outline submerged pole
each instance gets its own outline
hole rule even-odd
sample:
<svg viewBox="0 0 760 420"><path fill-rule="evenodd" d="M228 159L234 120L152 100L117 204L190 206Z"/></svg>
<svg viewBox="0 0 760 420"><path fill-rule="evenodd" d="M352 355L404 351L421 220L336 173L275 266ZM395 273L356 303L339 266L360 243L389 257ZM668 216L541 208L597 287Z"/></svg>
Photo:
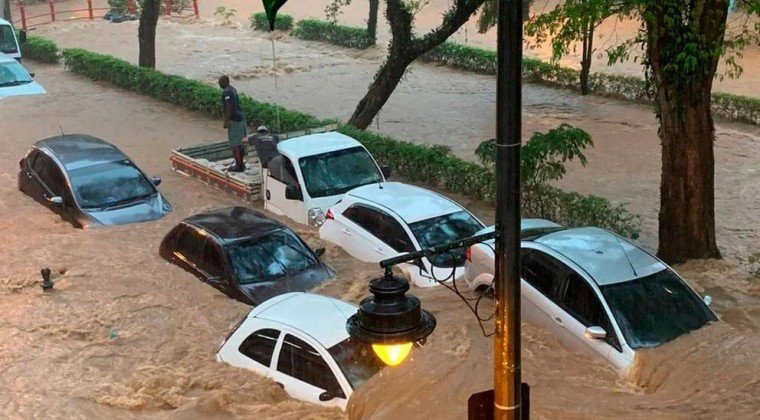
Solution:
<svg viewBox="0 0 760 420"><path fill-rule="evenodd" d="M494 345L494 418L516 420L521 418L521 365L520 342L520 278L519 274L520 240L520 158L521 136L521 83L523 0L498 0L497 65L496 170L496 242L495 287L496 309Z"/></svg>

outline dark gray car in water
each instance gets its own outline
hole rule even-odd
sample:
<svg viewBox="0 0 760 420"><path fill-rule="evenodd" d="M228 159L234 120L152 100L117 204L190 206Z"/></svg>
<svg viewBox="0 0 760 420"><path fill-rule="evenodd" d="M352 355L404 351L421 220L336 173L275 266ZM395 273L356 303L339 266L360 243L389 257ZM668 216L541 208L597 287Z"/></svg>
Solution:
<svg viewBox="0 0 760 420"><path fill-rule="evenodd" d="M161 243L159 253L164 259L181 267L232 298L251 305L256 305L274 296L286 293L307 291L333 277L335 273L320 260L324 247L313 251L301 238L286 226L255 211L244 207L232 207L192 216L184 220L167 234Z"/></svg>
<svg viewBox="0 0 760 420"><path fill-rule="evenodd" d="M172 207L156 189L161 182L160 178L150 178L132 162L130 158L113 145L99 138L81 134L70 134L50 138L37 142L19 163L20 168L18 183L20 190L57 213L64 219L81 228L100 225L118 225L155 220L172 211Z"/></svg>

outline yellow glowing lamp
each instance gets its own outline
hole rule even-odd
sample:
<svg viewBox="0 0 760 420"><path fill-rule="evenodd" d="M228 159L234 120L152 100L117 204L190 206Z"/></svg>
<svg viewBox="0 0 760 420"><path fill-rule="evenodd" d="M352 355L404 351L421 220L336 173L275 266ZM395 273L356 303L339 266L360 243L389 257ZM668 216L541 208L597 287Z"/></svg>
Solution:
<svg viewBox="0 0 760 420"><path fill-rule="evenodd" d="M393 344L372 344L372 348L376 355L388 366L396 366L400 364L404 361L411 351L414 343L408 342L409 343Z"/></svg>
<svg viewBox="0 0 760 420"><path fill-rule="evenodd" d="M422 343L432 332L436 325L435 317L427 311L421 309L419 299L410 295L405 295L410 286L405 279L393 275L388 269L384 277L374 279L370 283L370 291L373 296L363 299L357 312L347 320L346 327L350 337L364 343L370 344L376 355L388 366L398 366L407 358L413 347L415 342Z"/></svg>

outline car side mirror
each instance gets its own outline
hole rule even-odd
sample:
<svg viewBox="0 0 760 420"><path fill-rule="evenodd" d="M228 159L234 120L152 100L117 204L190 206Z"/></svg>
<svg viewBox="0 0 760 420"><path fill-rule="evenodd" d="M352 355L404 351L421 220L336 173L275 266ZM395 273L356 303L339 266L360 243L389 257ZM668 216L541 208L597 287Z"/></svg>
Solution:
<svg viewBox="0 0 760 420"><path fill-rule="evenodd" d="M323 402L329 401L335 398L336 397L335 393L329 391L325 391L319 395L319 400Z"/></svg>
<svg viewBox="0 0 760 420"><path fill-rule="evenodd" d="M321 247L314 250L314 254L319 258L323 256L325 254L326 250L324 247Z"/></svg>
<svg viewBox="0 0 760 420"><path fill-rule="evenodd" d="M161 184L162 180L160 177L151 177L150 179L151 183L155 186L157 186Z"/></svg>
<svg viewBox="0 0 760 420"><path fill-rule="evenodd" d="M303 201L303 197L302 193L298 187L294 185L288 185L287 187L286 185L285 193L286 199L291 200L296 200Z"/></svg>
<svg viewBox="0 0 760 420"><path fill-rule="evenodd" d="M589 326L584 332L585 338L596 340L600 340L606 338L606 331L602 327L598 326Z"/></svg>
<svg viewBox="0 0 760 420"><path fill-rule="evenodd" d="M34 78L35 77L35 73L34 72L30 72L29 74L31 78Z"/></svg>
<svg viewBox="0 0 760 420"><path fill-rule="evenodd" d="M704 301L705 305L710 306L713 300L711 296L709 295L705 295L703 298L703 303Z"/></svg>
<svg viewBox="0 0 760 420"><path fill-rule="evenodd" d="M380 167L382 175L386 179L390 178L391 174L391 168L387 165L381 165Z"/></svg>
<svg viewBox="0 0 760 420"><path fill-rule="evenodd" d="M63 204L63 200L62 197L58 196L55 196L48 199L48 202L54 205L59 206Z"/></svg>

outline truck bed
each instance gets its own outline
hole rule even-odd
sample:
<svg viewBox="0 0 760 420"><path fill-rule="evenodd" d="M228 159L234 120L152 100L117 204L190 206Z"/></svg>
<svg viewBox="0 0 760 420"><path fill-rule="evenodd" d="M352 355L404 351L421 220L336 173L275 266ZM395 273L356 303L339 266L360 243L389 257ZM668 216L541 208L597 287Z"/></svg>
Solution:
<svg viewBox="0 0 760 420"><path fill-rule="evenodd" d="M252 145L248 145L246 140L245 172L239 173L231 173L226 170L234 160L232 153L227 141L223 141L176 149L171 151L170 161L174 170L181 173L198 179L205 183L230 192L247 201L256 201L262 199L262 186L263 182L262 167L255 149ZM277 135L281 141L290 138L335 130L338 126L334 124L323 127Z"/></svg>

